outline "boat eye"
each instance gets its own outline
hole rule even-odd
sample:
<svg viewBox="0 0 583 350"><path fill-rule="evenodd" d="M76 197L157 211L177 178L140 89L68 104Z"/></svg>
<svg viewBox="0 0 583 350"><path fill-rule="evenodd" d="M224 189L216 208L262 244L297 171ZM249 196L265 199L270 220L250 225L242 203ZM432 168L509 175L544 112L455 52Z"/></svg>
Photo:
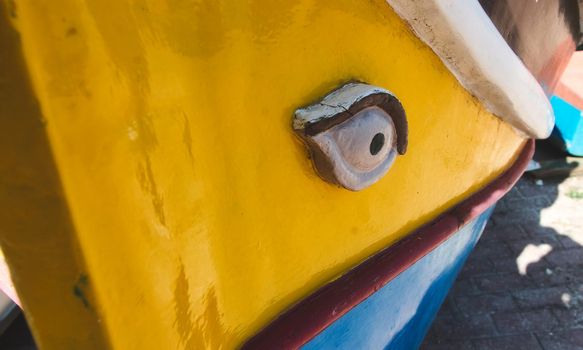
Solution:
<svg viewBox="0 0 583 350"><path fill-rule="evenodd" d="M405 154L407 145L407 123L405 113L399 100L386 90L362 83L349 83L334 91L319 102L296 111L294 118L294 130L305 142L309 148L316 171L325 180L350 190L357 191L368 187L380 179L390 168L398 154Z"/></svg>

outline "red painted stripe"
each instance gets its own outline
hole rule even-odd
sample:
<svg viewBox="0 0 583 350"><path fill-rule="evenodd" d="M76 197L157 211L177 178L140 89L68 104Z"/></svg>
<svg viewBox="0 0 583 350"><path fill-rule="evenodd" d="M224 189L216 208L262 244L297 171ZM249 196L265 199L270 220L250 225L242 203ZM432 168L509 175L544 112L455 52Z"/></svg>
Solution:
<svg viewBox="0 0 583 350"><path fill-rule="evenodd" d="M472 196L405 238L368 259L338 279L323 287L282 314L243 345L243 349L292 349L300 347L350 310L389 282L456 232L466 223L475 218L497 202L504 194L510 190L522 174L534 152L534 140L529 140L512 166L494 181Z"/></svg>

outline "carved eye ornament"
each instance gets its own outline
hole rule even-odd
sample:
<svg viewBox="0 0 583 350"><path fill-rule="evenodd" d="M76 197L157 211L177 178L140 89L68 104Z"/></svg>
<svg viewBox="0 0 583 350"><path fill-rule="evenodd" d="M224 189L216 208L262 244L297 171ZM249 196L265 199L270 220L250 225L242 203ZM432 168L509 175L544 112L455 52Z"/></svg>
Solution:
<svg viewBox="0 0 583 350"><path fill-rule="evenodd" d="M315 104L296 110L293 122L294 131L302 138L309 148L316 171L325 180L353 191L358 191L370 186L379 180L389 169L397 156L405 154L407 146L407 122L405 112L399 100L387 90L363 83L349 83L331 93Z"/></svg>

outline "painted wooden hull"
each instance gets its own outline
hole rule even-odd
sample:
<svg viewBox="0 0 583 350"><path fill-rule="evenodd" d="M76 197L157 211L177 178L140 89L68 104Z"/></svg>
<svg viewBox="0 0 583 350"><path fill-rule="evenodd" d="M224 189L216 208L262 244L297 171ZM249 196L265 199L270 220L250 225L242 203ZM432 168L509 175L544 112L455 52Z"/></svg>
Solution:
<svg viewBox="0 0 583 350"><path fill-rule="evenodd" d="M551 137L551 141L561 149L575 156L583 156L583 52L577 52L573 56L560 80L555 95L550 99L555 113L556 123L555 128Z"/></svg>
<svg viewBox="0 0 583 350"><path fill-rule="evenodd" d="M555 116L556 124L550 140L560 148L573 155L583 155L583 126L580 112L583 107L583 57L581 53L572 54L576 46L581 43L580 27L581 5L574 1L561 1L527 2L523 3L493 0L480 0L480 2L505 40L539 82L551 100Z"/></svg>
<svg viewBox="0 0 583 350"><path fill-rule="evenodd" d="M304 345L301 349L388 349L403 350L418 349L434 318L465 261L480 237L493 208L490 208L462 227L444 242L419 260L361 303L356 306Z"/></svg>
<svg viewBox="0 0 583 350"><path fill-rule="evenodd" d="M530 140L510 169L484 188L397 243L374 255L343 276L322 288L286 312L245 344L244 348L252 349L316 347L329 348L380 348L412 349L420 344L427 329L463 263L477 241L482 231L493 206L514 184L523 172L534 152L534 142Z"/></svg>
<svg viewBox="0 0 583 350"><path fill-rule="evenodd" d="M551 100L552 105L555 112L556 120L555 128L551 136L551 141L561 149L575 156L583 156L583 114L581 110L558 96L553 96Z"/></svg>
<svg viewBox="0 0 583 350"><path fill-rule="evenodd" d="M429 41L421 41L393 8L408 1L296 1L281 3L259 0L243 3L235 1L111 1L39 0L0 2L0 60L12 70L0 70L0 198L1 246L19 297L39 346L45 349L76 348L158 349L165 348L232 348L252 345L290 309L356 272L369 259L398 246L419 229L444 216L448 235L482 214L494 203L483 198L485 186L502 178L506 185L514 183L503 175L530 154L532 143L527 137L544 137L552 124L545 110L547 100L534 99L528 104L485 103L490 91L462 80L472 66L451 73L446 51L438 52ZM408 152L396 160L389 173L368 189L352 193L325 182L316 175L306 149L293 132L291 122L295 109L313 103L345 82L356 80L389 89L399 98L407 114L409 131ZM498 95L530 101L519 89L497 90ZM513 55L511 59L523 75L512 81L536 82ZM354 307L373 293L356 285L350 290L366 290L351 302ZM392 265L391 280L413 263ZM482 199L483 206L462 205L474 195ZM441 243L421 247L420 259ZM304 330L311 337L328 325ZM303 345L312 338L303 337L288 346ZM545 97L537 84L531 95ZM304 324L329 319L302 318ZM455 261L463 261L464 249Z"/></svg>

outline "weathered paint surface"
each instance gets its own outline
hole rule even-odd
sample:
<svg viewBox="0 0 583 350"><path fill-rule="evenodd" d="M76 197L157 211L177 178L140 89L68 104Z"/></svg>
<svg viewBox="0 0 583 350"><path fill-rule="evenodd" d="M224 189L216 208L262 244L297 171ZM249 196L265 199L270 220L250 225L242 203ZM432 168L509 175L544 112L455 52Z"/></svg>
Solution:
<svg viewBox="0 0 583 350"><path fill-rule="evenodd" d="M551 133L554 123L552 109L543 90L537 81L511 49L496 28L477 0L453 0L449 1L433 0L386 0L411 26L423 41L427 43L436 52L464 86L474 95L491 111L530 137L545 138ZM561 52L568 57L574 48Z"/></svg>
<svg viewBox="0 0 583 350"><path fill-rule="evenodd" d="M74 286L79 277L86 269L77 244L77 240L55 163L50 149L45 120L28 78L17 33L8 22L6 7L0 7L0 67L0 119L0 241L3 257L13 273L2 271L2 283L11 276L21 296L20 302L27 312L28 321L34 326L34 332L41 346L48 348L72 349L76 348L97 349L105 348L105 340L96 310L83 304L73 292ZM86 300L92 296L90 291L84 291ZM8 294L14 293L7 289Z"/></svg>
<svg viewBox="0 0 583 350"><path fill-rule="evenodd" d="M534 140L529 140L511 167L489 184L394 244L369 257L361 263L292 306L244 344L242 349L296 349L307 343L329 326L357 306L446 241L469 222L473 221L496 203L518 180L534 154Z"/></svg>
<svg viewBox="0 0 583 350"><path fill-rule="evenodd" d="M516 54L541 85L547 96L551 96L581 37L581 30L579 14L583 1L579 0L516 1L498 0L479 0L481 5L489 16L501 35Z"/></svg>
<svg viewBox="0 0 583 350"><path fill-rule="evenodd" d="M568 64L566 69L559 82L554 96L550 99L556 116L556 124L550 139L564 150L573 155L579 156L583 156L583 56L583 52L576 52L572 57Z"/></svg>
<svg viewBox="0 0 583 350"><path fill-rule="evenodd" d="M298 136L303 139L310 150L310 156L319 175L330 183L340 185L350 190L358 191L368 187L376 182L386 174L398 154L405 154L407 145L407 122L404 109L396 97L386 90L363 83L349 83L332 92L321 101L307 107L296 110L293 121L293 127Z"/></svg>
<svg viewBox="0 0 583 350"><path fill-rule="evenodd" d="M571 154L577 156L583 156L583 112L579 109L558 96L553 96L551 99L552 104L556 117L556 124L550 139L561 148Z"/></svg>
<svg viewBox="0 0 583 350"><path fill-rule="evenodd" d="M418 349L430 325L462 266L478 240L494 208L490 208L468 224L429 254L421 259L393 280L331 325L301 349L382 349L403 350Z"/></svg>
<svg viewBox="0 0 583 350"><path fill-rule="evenodd" d="M583 51L579 51L574 53L567 65L563 75L561 76L554 94L580 110L583 110Z"/></svg>
<svg viewBox="0 0 583 350"><path fill-rule="evenodd" d="M380 249L397 240L487 183L509 164L524 141L510 127L484 110L459 84L429 48L419 41L384 1L298 1L279 3L268 1L145 1L3 0L1 18L3 30L12 30L12 41L0 41L2 52L24 50L14 61L25 66L32 81L32 91L22 84L1 85L0 92L6 101L26 96L20 103L1 104L2 136L2 155L15 161L2 163L2 189L3 227L1 244L37 340L45 348L63 348L63 340L86 347L102 338L119 349L232 347L244 341L284 309ZM355 194L327 184L315 175L303 146L289 126L294 110L317 100L335 87L349 80L366 81L396 93L408 113L409 147L406 155L397 159L389 174L370 188ZM28 81L25 70L1 72L16 81ZM26 221L25 231L13 230Z"/></svg>

